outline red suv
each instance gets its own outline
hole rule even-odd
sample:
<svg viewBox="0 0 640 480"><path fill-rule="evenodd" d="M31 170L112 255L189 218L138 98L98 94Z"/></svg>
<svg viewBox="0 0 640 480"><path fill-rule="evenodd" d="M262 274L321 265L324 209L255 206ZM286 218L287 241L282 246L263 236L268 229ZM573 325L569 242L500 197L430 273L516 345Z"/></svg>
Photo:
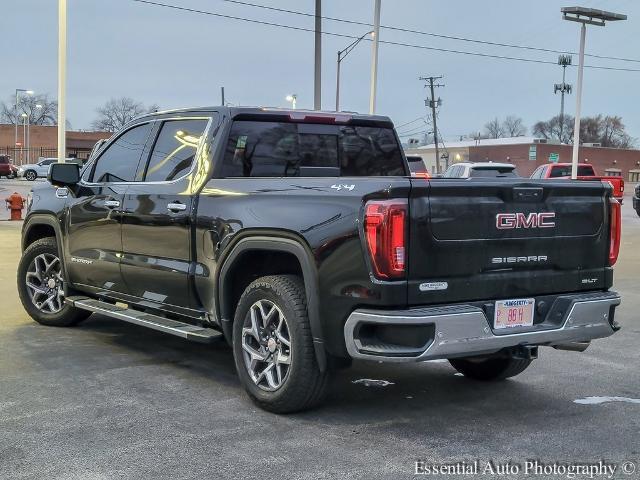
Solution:
<svg viewBox="0 0 640 480"><path fill-rule="evenodd" d="M7 155L0 155L0 177L4 176L9 179L17 177L17 168L11 162L11 158Z"/></svg>

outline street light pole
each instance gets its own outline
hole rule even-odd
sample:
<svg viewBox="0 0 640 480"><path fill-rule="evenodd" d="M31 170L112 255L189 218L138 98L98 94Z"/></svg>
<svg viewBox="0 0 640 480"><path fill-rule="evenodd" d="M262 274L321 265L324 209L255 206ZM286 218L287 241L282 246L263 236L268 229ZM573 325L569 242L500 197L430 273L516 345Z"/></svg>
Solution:
<svg viewBox="0 0 640 480"><path fill-rule="evenodd" d="M577 176L580 138L581 108L581 102L583 81L584 59L584 55L586 31L586 24L598 26L605 26L606 21L618 21L627 19L626 15L595 9L583 7L563 7L561 11L565 20L581 23L578 74L576 100L576 106L574 128L571 178L576 180Z"/></svg>
<svg viewBox="0 0 640 480"><path fill-rule="evenodd" d="M322 0L315 0L315 52L314 75L314 110L321 110L321 77L322 61L321 54L322 32L322 25L321 6Z"/></svg>
<svg viewBox="0 0 640 480"><path fill-rule="evenodd" d="M19 94L24 93L28 95L33 95L34 91L32 90L16 88L15 93L15 125L14 148L14 155L16 150L18 141L18 119L19 115L18 114Z"/></svg>
<svg viewBox="0 0 640 480"><path fill-rule="evenodd" d="M67 0L58 0L58 162L64 163L66 156L66 59L67 37Z"/></svg>
<svg viewBox="0 0 640 480"><path fill-rule="evenodd" d="M379 40L380 18L381 0L375 0L374 15L374 28L373 32L374 38L372 49L371 77L370 92L369 113L374 115L376 104L377 76Z"/></svg>
<svg viewBox="0 0 640 480"><path fill-rule="evenodd" d="M336 79L336 93L335 112L340 110L339 104L340 96L340 83L341 63L352 50L369 34L373 35L373 31L369 31L361 36L342 50L338 52L337 56Z"/></svg>
<svg viewBox="0 0 640 480"><path fill-rule="evenodd" d="M26 113L22 113L21 115L22 119L23 132L22 151L21 160L23 164L24 162L24 158L26 149L27 137L26 131L27 129L27 117L28 117ZM28 156L28 151L27 154Z"/></svg>
<svg viewBox="0 0 640 480"><path fill-rule="evenodd" d="M336 92L335 107L335 111L338 112L340 111L339 107L340 93L340 82L341 60L341 52L339 51L337 55L336 79Z"/></svg>
<svg viewBox="0 0 640 480"><path fill-rule="evenodd" d="M586 31L586 26L583 22L581 26L580 38L579 61L577 84L577 93L574 124L573 149L572 152L572 166L571 179L577 179L580 136L581 112L581 104L583 81L584 54Z"/></svg>

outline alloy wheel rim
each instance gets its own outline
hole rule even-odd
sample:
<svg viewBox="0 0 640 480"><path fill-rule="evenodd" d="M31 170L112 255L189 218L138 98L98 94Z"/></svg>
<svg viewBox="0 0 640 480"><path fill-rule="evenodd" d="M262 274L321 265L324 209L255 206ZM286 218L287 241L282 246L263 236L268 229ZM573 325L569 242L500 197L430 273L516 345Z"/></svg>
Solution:
<svg viewBox="0 0 640 480"><path fill-rule="evenodd" d="M28 293L33 304L38 310L44 313L54 314L59 312L64 307L64 300L63 283L61 265L59 258L55 255L47 253L43 253L33 258L27 270L25 281Z"/></svg>
<svg viewBox="0 0 640 480"><path fill-rule="evenodd" d="M27 178L28 180L32 180L35 179L35 174L32 172L28 172L27 174Z"/></svg>
<svg viewBox="0 0 640 480"><path fill-rule="evenodd" d="M274 391L280 388L286 380L291 366L291 343L288 325L285 317L279 307L269 300L261 299L252 304L242 330L242 346L244 363L250 377L256 386L265 391Z"/></svg>

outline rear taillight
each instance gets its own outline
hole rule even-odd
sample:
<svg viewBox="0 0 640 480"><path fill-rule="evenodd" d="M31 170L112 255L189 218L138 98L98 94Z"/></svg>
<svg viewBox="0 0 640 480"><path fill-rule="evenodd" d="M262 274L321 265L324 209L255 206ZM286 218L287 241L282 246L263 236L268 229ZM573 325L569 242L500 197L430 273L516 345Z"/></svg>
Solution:
<svg viewBox="0 0 640 480"><path fill-rule="evenodd" d="M396 279L404 277L406 272L406 249L407 205L406 201L398 200L386 200L382 201L371 201L366 204L364 223L365 238L375 277L382 279Z"/></svg>
<svg viewBox="0 0 640 480"><path fill-rule="evenodd" d="M619 253L621 234L621 204L616 200L612 198L610 200L610 229L609 252L609 265L612 266L616 263Z"/></svg>

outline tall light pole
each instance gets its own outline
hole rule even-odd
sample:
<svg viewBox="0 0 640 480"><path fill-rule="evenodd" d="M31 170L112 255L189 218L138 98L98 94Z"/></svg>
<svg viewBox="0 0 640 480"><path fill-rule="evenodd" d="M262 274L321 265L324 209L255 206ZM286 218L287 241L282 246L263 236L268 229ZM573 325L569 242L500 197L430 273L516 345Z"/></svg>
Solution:
<svg viewBox="0 0 640 480"><path fill-rule="evenodd" d="M586 30L586 24L601 26L605 26L605 21L612 21L627 20L626 15L594 9L582 7L563 7L561 11L565 20L581 23L580 36L579 65L578 70L574 132L573 144L572 167L571 179L576 179L577 175L580 137L581 105L584 63L584 57Z"/></svg>
<svg viewBox="0 0 640 480"><path fill-rule="evenodd" d="M374 0L375 4L374 11L374 28L373 32L374 38L372 45L371 79L370 92L369 113L374 115L376 104L377 74L379 41L380 19L381 0Z"/></svg>
<svg viewBox="0 0 640 480"><path fill-rule="evenodd" d="M566 67L572 64L572 59L571 55L559 55L558 63L563 69L563 75L561 84L554 84L554 93L561 92L561 103L559 120L560 126L560 141L562 142L563 133L564 125L564 97L566 92L568 94L572 92L572 85L565 83L566 73Z"/></svg>
<svg viewBox="0 0 640 480"><path fill-rule="evenodd" d="M294 109L295 111L297 104L297 94L291 94L286 96L286 100L292 104L292 109Z"/></svg>
<svg viewBox="0 0 640 480"><path fill-rule="evenodd" d="M67 38L67 0L58 0L58 162L64 163L66 156L66 60Z"/></svg>
<svg viewBox="0 0 640 480"><path fill-rule="evenodd" d="M24 163L25 151L28 154L26 151L27 136L26 132L27 128L27 123L28 115L24 112L21 114L23 130L22 151L21 159L22 163Z"/></svg>
<svg viewBox="0 0 640 480"><path fill-rule="evenodd" d="M342 50L338 51L337 55L336 84L336 93L335 110L340 111L339 105L340 95L340 83L341 63L346 57L366 36L370 34L373 36L374 32L373 31L369 31L357 39L352 42L352 43Z"/></svg>
<svg viewBox="0 0 640 480"><path fill-rule="evenodd" d="M321 67L322 69L321 56L322 30L321 1L323 0L315 0L315 51L314 74L314 110L321 110Z"/></svg>
<svg viewBox="0 0 640 480"><path fill-rule="evenodd" d="M34 95L34 90L22 89L15 89L15 125L14 148L14 154L17 147L18 139L18 121L19 113L18 115L19 94L24 93L28 95Z"/></svg>
<svg viewBox="0 0 640 480"><path fill-rule="evenodd" d="M30 141L30 124L31 126L30 117L31 112L30 112L28 117L27 118L27 138L26 142L27 150L28 162L29 164L31 160ZM35 110L39 110L43 108L43 104L35 104ZM37 120L40 117L36 117L36 122Z"/></svg>

